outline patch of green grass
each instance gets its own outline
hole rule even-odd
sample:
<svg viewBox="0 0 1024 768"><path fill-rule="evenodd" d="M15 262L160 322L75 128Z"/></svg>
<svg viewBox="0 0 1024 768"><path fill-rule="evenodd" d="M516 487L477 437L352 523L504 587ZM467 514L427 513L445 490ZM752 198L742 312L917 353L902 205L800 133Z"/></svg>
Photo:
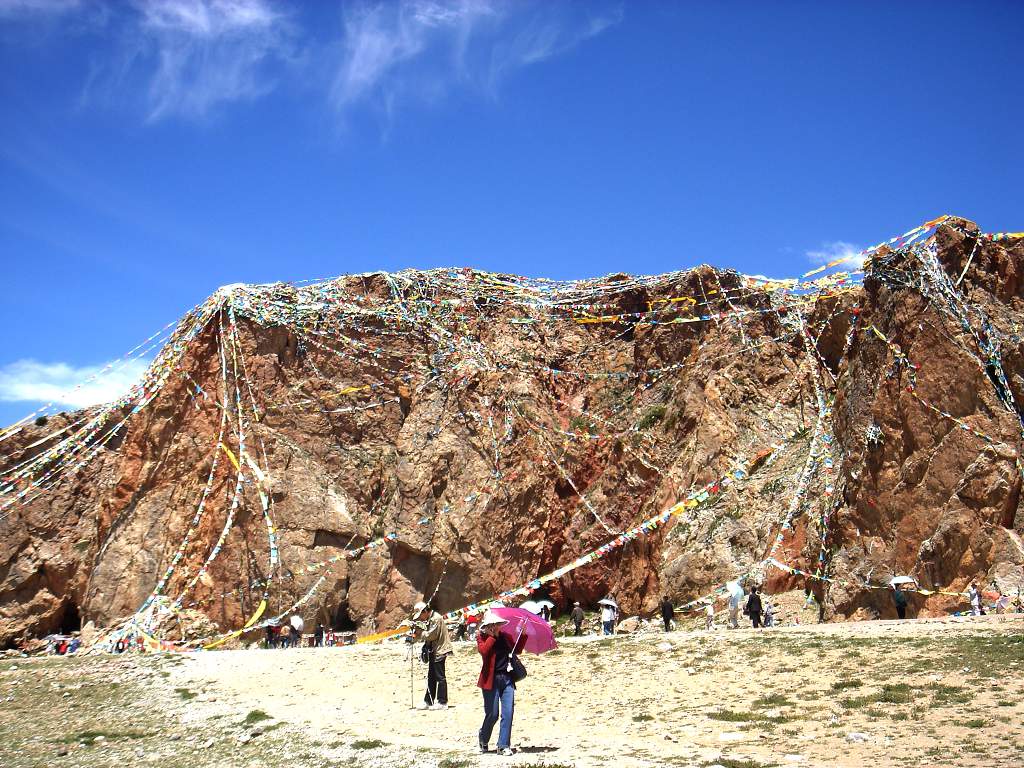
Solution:
<svg viewBox="0 0 1024 768"><path fill-rule="evenodd" d="M645 713L641 713L633 716L632 720L635 722L649 722L654 720L655 718L650 715Z"/></svg>
<svg viewBox="0 0 1024 768"><path fill-rule="evenodd" d="M546 655L551 656L561 655L563 652L560 648L556 648L549 651L548 651Z"/></svg>
<svg viewBox="0 0 1024 768"><path fill-rule="evenodd" d="M843 690L859 688L862 687L863 683L860 679L853 678L851 679L844 679L833 682L830 687L833 692L838 692Z"/></svg>
<svg viewBox="0 0 1024 768"><path fill-rule="evenodd" d="M995 702L995 706L1002 707L1014 707L1014 702L1006 700L998 700Z"/></svg>
<svg viewBox="0 0 1024 768"><path fill-rule="evenodd" d="M114 730L110 731L100 730L86 730L70 735L54 740L60 743L71 743L84 742L88 744L94 743L99 736L105 740L130 739L140 739L153 735L152 733L136 731L118 731Z"/></svg>
<svg viewBox="0 0 1024 768"><path fill-rule="evenodd" d="M645 411L636 424L637 430L645 430L649 429L664 418L666 411L666 406L659 404L651 407Z"/></svg>
<svg viewBox="0 0 1024 768"><path fill-rule="evenodd" d="M256 709L250 711L246 716L243 722L243 725L252 725L262 721L271 719L270 716L261 710Z"/></svg>
<svg viewBox="0 0 1024 768"><path fill-rule="evenodd" d="M471 764L469 760L457 758L447 757L439 761L438 768L466 768Z"/></svg>
<svg viewBox="0 0 1024 768"><path fill-rule="evenodd" d="M702 763L704 767L715 765L721 766L724 768L770 768L778 764L774 763L765 764L750 758L733 758L723 756L716 760Z"/></svg>
<svg viewBox="0 0 1024 768"><path fill-rule="evenodd" d="M940 706L950 704L964 703L971 700L973 697L970 691L960 686L955 686L936 683L928 685L928 690L933 693L933 703Z"/></svg>
<svg viewBox="0 0 1024 768"><path fill-rule="evenodd" d="M195 698L197 695L196 693L186 688L175 688L175 691L182 699L187 701Z"/></svg>
<svg viewBox="0 0 1024 768"><path fill-rule="evenodd" d="M707 713L707 716L711 719L728 722L750 722L758 719L756 714L748 712L741 712L733 710L718 710Z"/></svg>
<svg viewBox="0 0 1024 768"><path fill-rule="evenodd" d="M876 701L882 703L910 703L913 699L913 692L910 686L904 683L898 684L888 684L884 685L881 691L876 697Z"/></svg>
<svg viewBox="0 0 1024 768"><path fill-rule="evenodd" d="M979 729L985 727L986 723L985 719L972 719L961 723L962 727L973 729Z"/></svg>
<svg viewBox="0 0 1024 768"><path fill-rule="evenodd" d="M376 749L387 746L386 742L376 739L363 739L352 742L351 746L353 749L364 750Z"/></svg>
<svg viewBox="0 0 1024 768"><path fill-rule="evenodd" d="M755 700L752 705L755 708L773 708L785 706L789 706L793 704L785 695L774 693Z"/></svg>

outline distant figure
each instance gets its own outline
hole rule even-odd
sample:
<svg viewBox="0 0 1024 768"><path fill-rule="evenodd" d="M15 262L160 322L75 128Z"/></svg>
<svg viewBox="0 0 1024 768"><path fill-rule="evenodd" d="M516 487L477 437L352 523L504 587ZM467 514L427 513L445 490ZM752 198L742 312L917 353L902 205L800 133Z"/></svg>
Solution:
<svg viewBox="0 0 1024 768"><path fill-rule="evenodd" d="M333 647L335 644L335 630L331 627L327 627L325 634L325 645L328 647Z"/></svg>
<svg viewBox="0 0 1024 768"><path fill-rule="evenodd" d="M545 604L542 607L542 615L545 621L550 622L551 611L549 606Z"/></svg>
<svg viewBox="0 0 1024 768"><path fill-rule="evenodd" d="M446 622L438 612L431 610L427 603L419 602L414 606L413 621L414 637L423 641L427 649L428 670L427 689L421 709L432 709L439 710L448 708L448 693L445 668L446 660L453 650Z"/></svg>
<svg viewBox="0 0 1024 768"><path fill-rule="evenodd" d="M671 631L674 612L673 604L672 603L667 596L663 596L660 605L661 614L664 626L664 631L667 632Z"/></svg>
<svg viewBox="0 0 1024 768"><path fill-rule="evenodd" d="M272 624L268 624L266 627L266 648L271 649L276 648L277 642L275 631L276 627Z"/></svg>
<svg viewBox="0 0 1024 768"><path fill-rule="evenodd" d="M714 627L714 622L715 610L713 601L709 601L706 605L705 610L705 626L706 630L712 630Z"/></svg>
<svg viewBox="0 0 1024 768"><path fill-rule="evenodd" d="M751 619L753 628L761 628L762 603L757 586L752 586L746 605L745 612Z"/></svg>
<svg viewBox="0 0 1024 768"><path fill-rule="evenodd" d="M324 636L325 632L323 624L318 623L314 636L315 642L315 647L323 647L324 643Z"/></svg>
<svg viewBox="0 0 1024 768"><path fill-rule="evenodd" d="M908 602L906 593L902 590L901 585L895 584L893 587L893 599L898 617L901 620L906 619L907 605Z"/></svg>
<svg viewBox="0 0 1024 768"><path fill-rule="evenodd" d="M775 625L775 616L774 609L771 603L765 600L764 609L764 622L763 624L765 628L771 627Z"/></svg>
<svg viewBox="0 0 1024 768"><path fill-rule="evenodd" d="M459 621L456 627L454 640L461 641L466 639L468 632L467 614L463 613L459 616Z"/></svg>
<svg viewBox="0 0 1024 768"><path fill-rule="evenodd" d="M582 633L582 626L585 616L578 600L574 605L573 609L570 615L571 620L574 625L574 636L580 636Z"/></svg>
<svg viewBox="0 0 1024 768"><path fill-rule="evenodd" d="M982 594L976 582L972 582L968 591L968 596L971 607L971 615L976 616L985 615L982 602Z"/></svg>
<svg viewBox="0 0 1024 768"><path fill-rule="evenodd" d="M502 626L508 622L488 610L481 621L477 637L478 650L482 658L482 666L477 685L482 689L485 716L478 735L480 753L489 752L489 742L495 724L500 720L497 750L498 755L512 755L511 742L511 732L515 702L515 682L510 673L510 656L521 651L527 639L524 633L514 648L508 638L500 631Z"/></svg>
<svg viewBox="0 0 1024 768"><path fill-rule="evenodd" d="M604 635L613 635L616 616L616 611L614 606L606 603L602 605L601 617L602 627L602 631Z"/></svg>
<svg viewBox="0 0 1024 768"><path fill-rule="evenodd" d="M285 649L289 647L291 639L291 630L290 625L286 624L279 627L277 631L279 638L279 648Z"/></svg>
<svg viewBox="0 0 1024 768"><path fill-rule="evenodd" d="M297 648L301 646L304 623L302 618L297 614L293 614L290 619L290 624L292 628L292 632L290 633L292 636L292 646Z"/></svg>
<svg viewBox="0 0 1024 768"><path fill-rule="evenodd" d="M738 619L739 609L742 593L738 590L730 592L729 603L729 626L734 629L738 629Z"/></svg>

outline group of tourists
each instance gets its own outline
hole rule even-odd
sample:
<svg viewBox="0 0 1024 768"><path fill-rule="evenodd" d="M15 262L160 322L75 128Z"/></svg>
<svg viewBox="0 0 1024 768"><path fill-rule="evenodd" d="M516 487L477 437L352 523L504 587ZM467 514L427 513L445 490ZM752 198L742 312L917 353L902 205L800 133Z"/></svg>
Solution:
<svg viewBox="0 0 1024 768"><path fill-rule="evenodd" d="M516 657L527 641L527 636L522 633L515 647L499 630L508 621L488 610L476 624L475 640L482 664L477 683L482 692L484 716L478 735L480 753L487 753L495 725L500 722L496 750L498 755L511 755L511 733L515 703L515 682L522 677L516 672L523 667ZM421 658L428 666L426 691L419 709L430 710L448 710L448 689L446 675L446 662L453 649L447 624L444 617L424 602L419 602L414 606L412 618L413 639L423 642Z"/></svg>
<svg viewBox="0 0 1024 768"><path fill-rule="evenodd" d="M304 627L304 620L297 614L293 614L286 623L279 625L275 623L271 623L266 626L266 648L278 648L301 647Z"/></svg>

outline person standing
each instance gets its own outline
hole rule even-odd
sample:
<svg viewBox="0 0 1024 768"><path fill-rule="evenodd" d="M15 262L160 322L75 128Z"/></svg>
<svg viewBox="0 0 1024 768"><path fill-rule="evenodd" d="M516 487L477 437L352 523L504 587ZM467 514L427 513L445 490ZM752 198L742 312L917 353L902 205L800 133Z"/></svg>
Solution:
<svg viewBox="0 0 1024 768"><path fill-rule="evenodd" d="M751 619L753 628L760 628L761 624L762 606L761 600L757 586L753 586L747 601L745 612Z"/></svg>
<svg viewBox="0 0 1024 768"><path fill-rule="evenodd" d="M424 602L418 602L414 607L413 617L414 637L423 641L427 648L428 673L427 688L422 709L448 709L448 694L446 676L446 659L452 652L453 648L445 620L438 612L434 611Z"/></svg>
<svg viewBox="0 0 1024 768"><path fill-rule="evenodd" d="M705 626L706 630L714 630L714 618L715 614L714 601L709 599L705 608Z"/></svg>
<svg viewBox="0 0 1024 768"><path fill-rule="evenodd" d="M574 636L580 636L582 633L582 624L585 618L584 613L578 601L576 601L570 616L574 626Z"/></svg>
<svg viewBox="0 0 1024 768"><path fill-rule="evenodd" d="M907 603L907 594L901 589L901 585L895 584L893 587L893 599L898 617L901 620L906 619Z"/></svg>
<svg viewBox="0 0 1024 768"><path fill-rule="evenodd" d="M276 627L272 622L266 626L265 632L266 640L266 648L271 649L276 648L277 643L275 633Z"/></svg>
<svg viewBox="0 0 1024 768"><path fill-rule="evenodd" d="M971 615L975 616L984 615L984 612L982 604L982 594L976 582L972 582L968 591L968 596L971 607Z"/></svg>
<svg viewBox="0 0 1024 768"><path fill-rule="evenodd" d="M738 619L739 609L742 593L738 588L730 591L729 602L729 626L733 629L738 629Z"/></svg>
<svg viewBox="0 0 1024 768"><path fill-rule="evenodd" d="M280 642L279 644L280 648L285 649L289 648L291 637L291 628L289 624L284 624L278 628L278 633Z"/></svg>
<svg viewBox="0 0 1024 768"><path fill-rule="evenodd" d="M602 604L601 618L602 626L602 631L604 635L614 635L614 626L617 613L613 604L607 602Z"/></svg>
<svg viewBox="0 0 1024 768"><path fill-rule="evenodd" d="M302 636L304 629L304 620L297 614L293 614L290 619L290 624L292 629L291 633L292 647L301 647L302 640Z"/></svg>
<svg viewBox="0 0 1024 768"><path fill-rule="evenodd" d="M663 596L660 605L660 609L665 632L671 631L674 612L674 608L672 603L667 596Z"/></svg>
<svg viewBox="0 0 1024 768"><path fill-rule="evenodd" d="M484 707L484 718L478 734L478 740L481 753L489 752L489 742L495 724L500 720L497 748L498 755L512 755L511 737L515 700L515 682L510 673L510 656L521 651L527 639L524 633L514 649L506 636L501 633L501 627L508 622L488 610L480 623L477 635L477 646L482 659L482 666L477 685L482 691Z"/></svg>
<svg viewBox="0 0 1024 768"><path fill-rule="evenodd" d="M324 627L322 623L318 623L314 634L315 644L316 647L324 647L324 638L325 632Z"/></svg>

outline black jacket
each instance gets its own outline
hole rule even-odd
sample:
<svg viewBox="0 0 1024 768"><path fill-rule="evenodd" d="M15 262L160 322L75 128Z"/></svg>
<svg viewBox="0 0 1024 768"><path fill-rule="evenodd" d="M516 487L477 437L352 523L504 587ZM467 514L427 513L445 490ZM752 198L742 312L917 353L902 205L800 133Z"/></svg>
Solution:
<svg viewBox="0 0 1024 768"><path fill-rule="evenodd" d="M746 615L753 617L753 616L762 614L762 605L760 595L756 593L751 593L746 604Z"/></svg>

